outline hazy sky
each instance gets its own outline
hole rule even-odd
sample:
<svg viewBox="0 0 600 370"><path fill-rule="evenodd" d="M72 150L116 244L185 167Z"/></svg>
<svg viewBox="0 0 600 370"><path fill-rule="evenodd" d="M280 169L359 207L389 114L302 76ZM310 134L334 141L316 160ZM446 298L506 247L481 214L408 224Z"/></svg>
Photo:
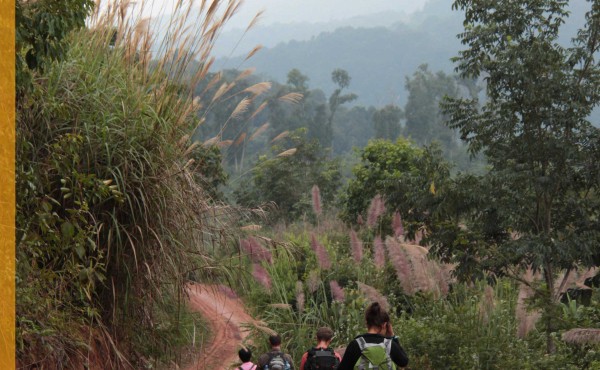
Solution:
<svg viewBox="0 0 600 370"><path fill-rule="evenodd" d="M422 8L428 0L245 0L240 10L229 23L227 28L239 27L244 29L258 11L265 10L259 24L266 25L274 23L325 22L349 18L361 15L388 12L411 13ZM145 2L145 16L149 15L149 9L153 9L152 14L169 12L176 0L136 0L137 3ZM154 4L149 6L149 2Z"/></svg>
<svg viewBox="0 0 600 370"><path fill-rule="evenodd" d="M264 25L274 23L309 22L324 22L348 18L361 15L392 11L404 13L411 13L422 8L427 0L245 0L241 10L233 20L231 26L242 26L247 24L254 14L261 10L265 10L260 23Z"/></svg>

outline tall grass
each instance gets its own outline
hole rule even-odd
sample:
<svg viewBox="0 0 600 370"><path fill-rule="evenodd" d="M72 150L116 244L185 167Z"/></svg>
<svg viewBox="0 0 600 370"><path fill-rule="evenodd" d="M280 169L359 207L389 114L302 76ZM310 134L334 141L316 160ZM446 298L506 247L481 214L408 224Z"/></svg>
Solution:
<svg viewBox="0 0 600 370"><path fill-rule="evenodd" d="M220 268L213 256L213 251L228 247L233 239L229 224L236 215L229 207L213 203L194 175L204 170L193 158L200 144L189 140L205 114L226 95L233 83L223 84L208 106L201 107L192 94L196 85L209 77L208 71L213 62L210 53L216 36L242 3L238 0L177 1L167 36L159 40L152 34L148 19L127 17L128 1L98 7L88 23L89 27L71 35L67 57L35 77L32 92L25 98L17 119L19 129L18 148L18 300L17 304L19 349L17 355L22 365L76 368L91 361L91 356L101 358L103 367L137 368L155 362L177 360L176 348L186 334L184 319L185 285L189 276L211 276ZM249 101L258 94L255 88L239 99ZM104 354L95 354L98 337ZM209 82L218 85L218 77ZM233 118L240 108L230 113Z"/></svg>

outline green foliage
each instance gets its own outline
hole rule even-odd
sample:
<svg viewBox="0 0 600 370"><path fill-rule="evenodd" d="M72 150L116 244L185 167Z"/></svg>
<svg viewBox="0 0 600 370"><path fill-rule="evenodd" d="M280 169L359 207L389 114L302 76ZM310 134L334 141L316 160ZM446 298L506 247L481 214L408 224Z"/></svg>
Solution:
<svg viewBox="0 0 600 370"><path fill-rule="evenodd" d="M350 181L341 197L342 211L341 217L344 221L355 223L359 214L366 219L365 214L371 200L378 194L384 197L388 214L398 210L408 224L409 236L414 236L414 232L425 223L430 223L436 214L432 212L443 199L438 190L443 188L449 177L449 166L442 158L440 150L434 146L420 149L407 140L400 138L396 143L380 140L371 141L361 153L361 163L354 168L355 179Z"/></svg>
<svg viewBox="0 0 600 370"><path fill-rule="evenodd" d="M272 202L278 207L270 213L271 220L281 220L290 221L309 211L311 206L311 189L313 185L319 186L322 199L324 204L331 204L336 191L340 183L339 163L335 160L329 160L315 140L306 140L304 131L300 130L285 138L287 143L277 145L272 148L273 153L280 153L272 157L260 156L252 172L251 178L236 191L236 196L239 203L248 207L255 207ZM294 154L281 155L286 150L295 150Z"/></svg>
<svg viewBox="0 0 600 370"><path fill-rule="evenodd" d="M569 13L564 9L568 2L552 0L496 3L461 0L454 2L454 7L465 11L465 32L459 35L466 47L456 59L460 73L467 78L486 74L488 100L479 108L477 99L449 99L444 110L450 119L450 127L459 129L463 140L467 142L472 153L483 151L490 165L489 173L480 177L472 177L463 183L470 183L469 194L463 190L453 202L456 207L447 212L455 215L454 223L447 224L434 232L437 239L431 250L461 265L457 271L469 273L475 268L513 275L516 267L528 265L543 272L544 284L538 291L538 297L543 300L548 336L548 351L554 351L550 333L555 330L552 318L555 314L553 308L559 295L554 284L555 274L578 265L589 266L594 265L600 239L597 150L597 142L600 132L585 119L600 101L597 88L600 74L595 58L600 46L599 28L600 4L592 2L586 23L568 49L558 45L559 30ZM462 269L466 263L474 268Z"/></svg>
<svg viewBox="0 0 600 370"><path fill-rule="evenodd" d="M17 358L24 363L62 364L66 367L79 368L78 362L97 349L90 343L90 338L106 344L98 356L116 366L138 366L142 358L175 359L174 349L186 335L186 325L193 321L183 310L183 291L187 272L204 266L203 239L197 230L208 229L206 196L223 180L219 152L207 147L185 152L190 143L180 139L198 123L187 115L187 94L182 87L165 79L160 68L150 72L137 60L131 61L123 48L108 46L111 30L82 30L69 36L69 48L60 61L33 72L34 79L17 112L17 273ZM204 190L200 176L211 184ZM196 168L190 168L191 159L196 159Z"/></svg>
<svg viewBox="0 0 600 370"><path fill-rule="evenodd" d="M373 116L373 122L375 130L375 138L393 141L399 136L401 129L400 121L403 116L403 113L401 109L393 105L388 105L383 108L376 110Z"/></svg>
<svg viewBox="0 0 600 370"><path fill-rule="evenodd" d="M90 0L67 0L59 3L53 0L26 1L18 0L15 3L16 58L15 63L17 89L22 92L30 87L31 81L31 71L45 69L54 61L59 60L64 56L66 46L65 39L70 32L84 26L85 19L91 12L94 3Z"/></svg>

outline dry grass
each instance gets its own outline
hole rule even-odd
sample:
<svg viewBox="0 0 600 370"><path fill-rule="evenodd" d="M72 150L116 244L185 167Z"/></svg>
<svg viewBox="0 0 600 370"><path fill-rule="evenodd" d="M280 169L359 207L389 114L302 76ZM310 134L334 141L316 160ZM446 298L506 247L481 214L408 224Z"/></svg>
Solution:
<svg viewBox="0 0 600 370"><path fill-rule="evenodd" d="M591 344L600 344L600 329L592 328L576 328L568 331L562 334L562 338L565 342L578 345Z"/></svg>

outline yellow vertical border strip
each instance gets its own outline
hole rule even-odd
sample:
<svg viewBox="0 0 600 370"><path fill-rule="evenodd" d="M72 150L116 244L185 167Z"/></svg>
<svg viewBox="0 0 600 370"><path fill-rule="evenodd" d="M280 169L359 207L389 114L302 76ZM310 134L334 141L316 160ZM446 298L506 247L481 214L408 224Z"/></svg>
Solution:
<svg viewBox="0 0 600 370"><path fill-rule="evenodd" d="M15 0L0 0L0 369L15 369L15 216L16 212L15 173L15 49Z"/></svg>

